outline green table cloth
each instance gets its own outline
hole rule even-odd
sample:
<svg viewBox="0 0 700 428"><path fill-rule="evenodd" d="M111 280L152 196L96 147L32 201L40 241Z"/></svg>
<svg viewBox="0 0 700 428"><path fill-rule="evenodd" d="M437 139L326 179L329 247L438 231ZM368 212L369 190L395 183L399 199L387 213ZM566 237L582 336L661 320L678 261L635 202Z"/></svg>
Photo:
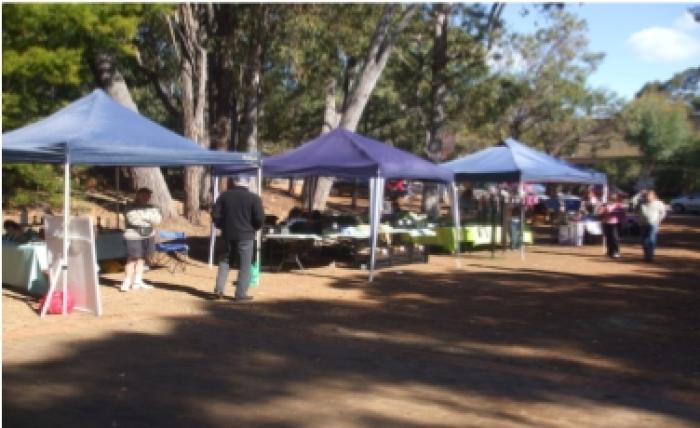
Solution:
<svg viewBox="0 0 700 428"><path fill-rule="evenodd" d="M454 237L454 227L437 227L434 229L436 236L424 236L415 238L416 242L425 245L437 246L449 252L455 252L456 248ZM487 245L491 243L492 226L484 225L467 225L461 227L461 234L460 241L472 246ZM527 228L524 230L523 239L524 243L529 244L533 244L533 238L532 231ZM500 245L501 235L501 226L495 226L495 242Z"/></svg>
<svg viewBox="0 0 700 428"><path fill-rule="evenodd" d="M43 272L47 267L47 253L46 244L42 242L21 244L4 241L2 243L2 260L3 266L2 283L25 291L33 295L40 296L45 294L48 290L48 278Z"/></svg>

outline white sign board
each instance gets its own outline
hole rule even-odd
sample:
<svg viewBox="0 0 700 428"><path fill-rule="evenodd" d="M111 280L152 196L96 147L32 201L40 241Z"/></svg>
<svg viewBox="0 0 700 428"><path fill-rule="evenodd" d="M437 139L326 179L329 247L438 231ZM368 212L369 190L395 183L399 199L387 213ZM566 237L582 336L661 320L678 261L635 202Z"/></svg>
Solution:
<svg viewBox="0 0 700 428"><path fill-rule="evenodd" d="M97 270L94 229L91 218L71 217L68 229L68 235L69 241L67 259L67 294L73 297L76 310L91 312L97 315L102 313ZM63 277L61 273L61 266L63 259L63 216L47 216L45 218L45 235L47 244L48 262L50 274L51 290L57 291L64 290Z"/></svg>

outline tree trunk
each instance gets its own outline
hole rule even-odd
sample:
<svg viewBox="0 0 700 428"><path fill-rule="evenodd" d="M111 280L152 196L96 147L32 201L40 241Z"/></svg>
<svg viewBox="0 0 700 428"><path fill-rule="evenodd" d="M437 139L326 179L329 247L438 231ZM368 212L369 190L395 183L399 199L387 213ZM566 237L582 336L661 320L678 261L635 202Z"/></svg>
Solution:
<svg viewBox="0 0 700 428"><path fill-rule="evenodd" d="M244 118L244 136L245 152L256 153L260 151L258 136L258 128L261 115L260 107L261 95L261 83L263 71L262 65L264 60L268 32L272 32L270 20L270 6L262 4L256 7L257 11L254 32L249 45L247 64L244 74L244 83L245 101L243 114ZM249 188L252 192L257 192L257 180L251 180Z"/></svg>
<svg viewBox="0 0 700 428"><path fill-rule="evenodd" d="M206 131L204 116L207 97L207 53L203 46L205 37L196 9L199 5L185 4L180 4L177 9L177 13L171 21L171 27L176 34L180 58L180 79L184 132L185 136L200 145L207 147ZM200 195L203 170L202 166L185 167L184 184L185 195L184 214L192 224L200 224ZM195 99L195 87L197 92Z"/></svg>
<svg viewBox="0 0 700 428"><path fill-rule="evenodd" d="M215 26L213 30L214 42L214 50L211 54L210 102L211 120L211 146L217 150L225 151L234 149L232 135L232 131L235 112L235 96L233 82L234 75L233 46L232 36L237 26L236 16L233 12L233 6L229 4L214 4ZM223 177L219 179L219 192L225 191L227 187L227 179Z"/></svg>
<svg viewBox="0 0 700 428"><path fill-rule="evenodd" d="M433 55L431 89L431 112L426 153L429 158L435 162L443 161L443 147L441 139L441 131L445 119L444 106L446 92L446 86L444 72L447 65L447 38L451 5L442 3L437 3L433 7L435 17L434 28ZM439 216L439 208L440 198L439 186L435 183L425 183L423 190L422 207L432 220Z"/></svg>
<svg viewBox="0 0 700 428"><path fill-rule="evenodd" d="M260 43L256 41L255 46L251 47L251 52L248 65L246 72L245 82L246 94L244 110L244 137L245 151L250 152L257 152L258 148L258 130L259 108L259 95L261 74L260 53L262 49Z"/></svg>
<svg viewBox="0 0 700 428"><path fill-rule="evenodd" d="M321 134L324 134L336 128L340 119L336 106L336 90L337 84L335 78L327 80L326 89L325 104L323 125ZM333 185L333 178L329 177L318 177L317 184L313 197L312 208L316 210L324 211L330 191ZM310 179L305 180L309 181Z"/></svg>
<svg viewBox="0 0 700 428"><path fill-rule="evenodd" d="M178 213L160 168L156 167L135 167L129 169L133 188L147 187L153 191L151 203L160 210L164 218L176 217ZM114 63L114 58L106 54L97 54L91 62L96 79L101 87L115 100L131 110L139 112L131 96L126 82Z"/></svg>
<svg viewBox="0 0 700 428"><path fill-rule="evenodd" d="M433 161L438 162L442 161L443 149L440 135L445 118L444 103L446 94L445 69L447 65L447 40L449 21L449 17L451 6L448 4L438 3L433 6L435 15L434 28L433 59L432 68L431 91L431 111L429 131L429 138L427 150L427 154Z"/></svg>
<svg viewBox="0 0 700 428"><path fill-rule="evenodd" d="M389 4L384 7L384 11L378 22L371 42L361 69L357 77L350 85L350 90L347 96L344 109L339 121L339 126L351 131L356 130L370 96L374 89L384 69L398 38L405 29L417 8L415 4L407 6L396 24L391 23L400 10L401 6L396 4ZM314 209L324 210L333 183L332 179L322 179L319 184L314 195Z"/></svg>

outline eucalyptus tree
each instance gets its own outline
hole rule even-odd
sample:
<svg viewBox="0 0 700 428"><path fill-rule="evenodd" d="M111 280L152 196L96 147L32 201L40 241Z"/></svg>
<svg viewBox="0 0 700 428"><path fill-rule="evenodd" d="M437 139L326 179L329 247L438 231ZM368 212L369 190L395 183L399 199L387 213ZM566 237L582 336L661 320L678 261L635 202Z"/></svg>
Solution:
<svg viewBox="0 0 700 428"><path fill-rule="evenodd" d="M97 84L129 108L136 109L123 75L120 71L122 65L129 63L136 55L134 40L142 17L164 6L131 4L8 4L3 6L3 122L5 127L13 128L46 115L84 94ZM153 189L154 202L163 212L166 217L176 214L169 191L159 168L132 168L131 173L134 186L148 186Z"/></svg>
<svg viewBox="0 0 700 428"><path fill-rule="evenodd" d="M333 105L335 99L333 95L336 87L332 81L326 86L328 94L326 98L327 104L324 110L324 121L328 130L338 126L352 131L356 130L369 99L384 69L399 38L411 20L418 8L415 4L404 6L396 4L388 4L383 7L372 36L361 58L349 58L346 62L346 81L343 101L340 106ZM324 209L333 182L331 178L319 179L313 198L313 205L315 209Z"/></svg>
<svg viewBox="0 0 700 428"><path fill-rule="evenodd" d="M598 132L601 124L595 117L595 111L602 106L611 106L615 109L618 102L613 94L589 87L587 80L604 58L604 53L589 52L585 21L562 9L552 8L544 10L547 26L538 28L533 34L513 35L504 57L511 62L501 69L502 76L510 79L517 88L518 95L499 121L500 137L510 136L541 147L549 153L558 154L574 150L577 145Z"/></svg>

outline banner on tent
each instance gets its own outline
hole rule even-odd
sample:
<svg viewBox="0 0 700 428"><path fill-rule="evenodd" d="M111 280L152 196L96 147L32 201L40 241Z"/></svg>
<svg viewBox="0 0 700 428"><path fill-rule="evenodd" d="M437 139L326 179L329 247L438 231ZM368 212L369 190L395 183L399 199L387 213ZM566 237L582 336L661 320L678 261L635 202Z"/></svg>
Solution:
<svg viewBox="0 0 700 428"><path fill-rule="evenodd" d="M75 309L93 313L97 315L101 315L101 303L97 273L97 266L94 231L92 220L88 218L72 217L69 222L68 233L68 252L66 261L68 265L67 280L67 293L75 301ZM63 216L54 216L46 215L45 220L45 233L47 246L49 271L51 272L51 283L55 283L54 292L63 290L63 277L60 266L63 260Z"/></svg>

